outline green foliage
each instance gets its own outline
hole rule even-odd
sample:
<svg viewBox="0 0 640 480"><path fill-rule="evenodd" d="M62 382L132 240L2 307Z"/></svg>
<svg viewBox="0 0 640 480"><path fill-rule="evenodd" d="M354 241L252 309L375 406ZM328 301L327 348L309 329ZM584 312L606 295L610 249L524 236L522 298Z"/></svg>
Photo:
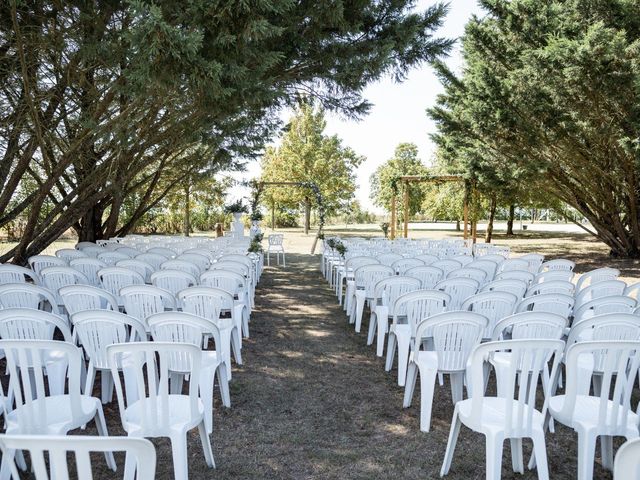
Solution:
<svg viewBox="0 0 640 480"><path fill-rule="evenodd" d="M438 70L446 91L430 114L438 125L437 141L440 156L451 166L478 180L479 187L485 191L496 191L511 199L523 196L538 200L554 197L572 206L590 221L595 235L609 246L615 255L640 256L640 219L638 208L640 161L640 27L637 13L640 9L639 0L552 0L541 2L534 0L485 0L481 3L488 13L485 17L473 19L467 26L463 42L465 65L462 77L458 78L441 65Z"/></svg>
<svg viewBox="0 0 640 480"><path fill-rule="evenodd" d="M241 199L224 206L224 212L230 214L241 213L245 213L245 214L249 213L248 206L243 203Z"/></svg>
<svg viewBox="0 0 640 480"><path fill-rule="evenodd" d="M429 172L427 168L419 159L417 146L412 143L401 143L396 147L394 156L378 168L370 177L371 190L370 197L374 204L387 210L391 210L391 199L395 192L398 211L402 213L402 205L405 186L403 182L398 182L397 178L404 175L427 175ZM424 194L424 188L422 184L412 182L409 186L409 215L414 215L421 210ZM397 188L394 193L394 184Z"/></svg>
<svg viewBox="0 0 640 480"><path fill-rule="evenodd" d="M308 185L316 184L321 195L325 214L330 215L334 214L353 197L355 189L355 170L364 160L351 149L343 146L338 136L328 136L323 133L326 123L323 110L306 101L301 103L286 128L280 147L267 149L262 162L262 180L273 182L303 182ZM295 208L300 205L311 206L317 203L313 192L306 186L289 186L283 187L267 187L264 197L267 204L274 203Z"/></svg>

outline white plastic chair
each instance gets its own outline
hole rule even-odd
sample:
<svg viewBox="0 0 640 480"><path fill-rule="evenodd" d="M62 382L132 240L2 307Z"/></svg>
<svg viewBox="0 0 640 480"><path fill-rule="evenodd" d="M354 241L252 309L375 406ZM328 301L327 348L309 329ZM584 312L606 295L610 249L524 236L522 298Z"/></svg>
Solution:
<svg viewBox="0 0 640 480"><path fill-rule="evenodd" d="M98 255L106 251L106 249L100 246L94 244L90 246L84 246L79 249L81 250L91 258L97 258Z"/></svg>
<svg viewBox="0 0 640 480"><path fill-rule="evenodd" d="M100 287L101 285L98 273L101 269L107 267L107 264L96 258L78 258L70 261L69 266L85 275L89 281L89 285Z"/></svg>
<svg viewBox="0 0 640 480"><path fill-rule="evenodd" d="M380 264L388 266L392 266L395 262L403 259L403 256L399 254L393 253L387 253L376 256L376 259Z"/></svg>
<svg viewBox="0 0 640 480"><path fill-rule="evenodd" d="M115 383L122 426L130 437L169 437L171 442L175 480L188 480L187 432L197 427L199 432L207 465L211 468L215 466L209 437L207 433L204 418L204 406L198 394L201 371L201 349L195 346L181 343L147 342L112 345L107 347L108 357ZM128 371L136 375L136 382L125 383L125 393L117 370L126 361ZM177 375L188 368L190 372L188 384L188 394L182 394L182 375ZM130 478L135 465L128 459L125 466L125 477ZM173 370L180 362L182 367L178 373ZM130 402L132 396L136 401Z"/></svg>
<svg viewBox="0 0 640 480"><path fill-rule="evenodd" d="M505 292L514 294L519 300L523 298L527 290L527 283L521 280L513 279L498 279L484 285L480 290L480 292L495 291Z"/></svg>
<svg viewBox="0 0 640 480"><path fill-rule="evenodd" d="M415 267L410 269L405 272L405 275L413 277L419 279L421 282L422 289L433 289L437 283L444 278L444 272L440 269L436 267L430 266L424 266L420 267Z"/></svg>
<svg viewBox="0 0 640 480"><path fill-rule="evenodd" d="M31 269L15 265L7 264L2 264L0 267L0 285L11 283L25 283L29 281L32 283L37 285L41 283L40 277Z"/></svg>
<svg viewBox="0 0 640 480"><path fill-rule="evenodd" d="M602 448L602 464L605 469L613 469L613 436L623 436L630 440L639 437L638 427L640 418L631 408L630 401L634 383L637 378L640 364L640 341L587 341L574 344L569 347L566 354L566 387L565 394L552 397L549 403L549 411L555 420L574 429L578 436L578 480L592 480L596 440L600 436ZM584 373L584 368L580 368L579 364L584 356L593 356L593 372L601 372L601 387L598 395L591 395L580 391L581 377Z"/></svg>
<svg viewBox="0 0 640 480"><path fill-rule="evenodd" d="M423 320L445 311L446 306L452 298L444 292L433 290L421 290L402 295L398 298L393 306L393 323L389 329L385 370L389 372L392 368L397 346L398 354L398 386L405 386L409 354L412 348L412 341L415 337L417 325Z"/></svg>
<svg viewBox="0 0 640 480"><path fill-rule="evenodd" d="M513 271L529 271L529 263L527 260L520 258L515 258L511 259L505 259L500 265L499 263L498 272Z"/></svg>
<svg viewBox="0 0 640 480"><path fill-rule="evenodd" d="M204 287L191 287L178 293L178 297L182 305L183 311L202 317L211 321L217 326L220 333L220 346L216 345L226 366L228 378L232 379L231 362L231 352L233 351L236 363L242 365L241 348L241 331L238 326L237 316L242 314L242 305L234 306L233 297L227 292L218 288ZM230 310L231 318L221 318L221 313L226 309Z"/></svg>
<svg viewBox="0 0 640 480"><path fill-rule="evenodd" d="M170 248L166 247L152 247L147 249L145 253L150 254L157 254L165 257L165 260L161 260L164 261L177 257L177 252Z"/></svg>
<svg viewBox="0 0 640 480"><path fill-rule="evenodd" d="M123 306L122 298L120 296L120 290L126 286L137 285L145 285L144 278L138 273L128 269L120 267L107 267L98 271L98 276L104 289L115 297L118 302L118 305Z"/></svg>
<svg viewBox="0 0 640 480"><path fill-rule="evenodd" d="M454 260L458 262L464 267L468 265L470 263L474 261L473 257L470 255L455 255L449 258L452 260Z"/></svg>
<svg viewBox="0 0 640 480"><path fill-rule="evenodd" d="M26 435L0 435L0 449L3 453L15 451L28 451L33 465L33 474L36 480L48 480L53 477L57 480L71 480L72 478L89 479L93 477L90 453L95 452L125 452L127 456L135 460L137 467L137 480L155 480L156 455L155 448L149 440L124 437ZM70 477L67 459L70 454L75 468L76 476ZM11 473L15 479L21 478L13 460L10 465Z"/></svg>
<svg viewBox="0 0 640 480"><path fill-rule="evenodd" d="M61 298L69 315L72 315L81 311L92 310L107 310L118 311L118 304L115 297L103 289L87 285L71 285L60 289L59 292Z"/></svg>
<svg viewBox="0 0 640 480"><path fill-rule="evenodd" d="M534 275L539 272L541 266L544 261L545 256L538 254L533 253L531 254L527 254L517 258L528 262L528 271Z"/></svg>
<svg viewBox="0 0 640 480"><path fill-rule="evenodd" d="M135 259L119 260L115 266L129 269L134 271L140 274L144 278L145 283L149 283L151 274L155 271L153 267L149 264L145 262Z"/></svg>
<svg viewBox="0 0 640 480"><path fill-rule="evenodd" d="M606 280L584 287L578 292L576 296L575 308L578 308L585 303L594 299L609 296L616 296L625 295L629 296L626 283L620 280Z"/></svg>
<svg viewBox="0 0 640 480"><path fill-rule="evenodd" d="M99 370L101 377L101 398L103 405L112 401L113 389L114 384L107 358L106 346L133 341L143 341L147 338L144 324L134 317L114 311L102 310L85 310L71 315L71 321L74 326L74 330L89 360L84 388L84 395L92 395L96 374Z"/></svg>
<svg viewBox="0 0 640 480"><path fill-rule="evenodd" d="M87 254L80 250L73 249L69 248L64 248L56 251L55 256L64 260L68 263L70 260L78 258L88 258Z"/></svg>
<svg viewBox="0 0 640 480"><path fill-rule="evenodd" d="M160 270L153 273L150 278L152 285L167 291L177 297L178 292L187 288L197 285L197 279L189 273L178 270L171 270L168 269L164 270Z"/></svg>
<svg viewBox="0 0 640 480"><path fill-rule="evenodd" d="M464 300L478 292L479 284L477 281L470 278L454 278L443 280L436 285L433 289L442 291L446 293L451 297L446 309L450 311L460 310Z"/></svg>
<svg viewBox="0 0 640 480"><path fill-rule="evenodd" d="M43 285L53 293L59 306L64 305L58 291L63 287L71 285L89 285L90 281L84 274L73 268L65 266L56 266L42 269L40 273Z"/></svg>
<svg viewBox="0 0 640 480"><path fill-rule="evenodd" d="M107 252L100 253L97 257L97 259L102 261L109 266L114 266L118 261L132 258L127 254L116 251L105 251Z"/></svg>
<svg viewBox="0 0 640 480"><path fill-rule="evenodd" d="M377 330L376 356L383 357L385 336L389 328L389 317L394 317L394 308L396 300L401 296L410 292L420 290L421 286L421 281L413 277L403 276L397 276L384 279L377 283L374 290L374 300L372 301L371 318L370 317L367 345L372 345Z"/></svg>
<svg viewBox="0 0 640 480"><path fill-rule="evenodd" d="M200 395L205 406L204 413L206 427L209 434L213 433L213 400L214 380L217 375L223 405L227 408L231 406L229 390L229 381L226 366L220 353L221 339L219 331L215 323L202 317L183 312L165 312L149 317L149 323L154 341L165 342L174 342L191 344L201 348L211 337L214 342L214 350L203 349L201 357ZM190 373L188 369L183 371L177 366L172 371L186 374Z"/></svg>
<svg viewBox="0 0 640 480"><path fill-rule="evenodd" d="M37 255L29 258L28 261L29 265L34 272L38 275L40 275L40 273L44 268L56 266L68 266L67 261L61 258L55 256L47 255Z"/></svg>
<svg viewBox="0 0 640 480"><path fill-rule="evenodd" d="M453 270L448 274L447 279L458 278L470 278L476 281L480 285L484 285L487 276L485 271L476 268L468 267L464 267L462 268Z"/></svg>
<svg viewBox="0 0 640 480"><path fill-rule="evenodd" d="M38 435L65 435L70 431L81 427L94 419L100 436L109 436L102 407L98 399L81 394L81 351L71 343L47 340L0 340L0 347L6 355L10 389L14 394L15 408L6 415L6 434L11 435L33 434ZM44 370L49 371L51 358L56 358L58 363L64 364L67 380L66 387L63 391L46 393L44 379ZM15 449L7 449L3 452L1 477L6 478L15 454ZM117 470L112 452L105 452L106 463L113 471Z"/></svg>
<svg viewBox="0 0 640 480"><path fill-rule="evenodd" d="M528 285L534 281L535 275L530 272L519 271L515 270L516 271L507 271L498 273L495 277L495 280L518 280L523 282Z"/></svg>
<svg viewBox="0 0 640 480"><path fill-rule="evenodd" d="M452 399L454 404L463 399L463 384L468 358L472 350L481 340L487 325L487 320L483 315L469 312L448 312L435 315L419 323L416 329L415 342L415 347L410 356L405 388L403 408L410 407L418 374L419 372L421 389L420 400L420 430L426 432L430 431L431 414L435 380L438 373L449 374L450 378ZM432 349L426 350L420 348L422 344L428 342L432 344Z"/></svg>
<svg viewBox="0 0 640 480"><path fill-rule="evenodd" d="M128 256L133 259L134 258L138 255L142 253L141 251L135 248L127 246L118 246L115 250L116 252L127 255Z"/></svg>
<svg viewBox="0 0 640 480"><path fill-rule="evenodd" d="M558 281L572 282L574 275L573 271L569 270L550 270L544 272L538 273L535 277L532 283L536 284L545 282Z"/></svg>
<svg viewBox="0 0 640 480"><path fill-rule="evenodd" d="M576 291L579 292L584 288L591 285L594 285L600 282L611 280L615 280L619 277L620 273L619 269L605 267L603 268L599 268L585 273L580 276L576 284Z"/></svg>
<svg viewBox="0 0 640 480"><path fill-rule="evenodd" d="M199 267L193 263L183 260L174 259L165 261L160 265L160 270L179 270L188 273L196 278L198 278L201 273L201 271Z"/></svg>
<svg viewBox="0 0 640 480"><path fill-rule="evenodd" d="M616 296L610 296L597 298L587 302L574 311L574 315L573 324L574 326L587 319L597 316L610 313L633 313L637 303L635 299L621 295Z"/></svg>
<svg viewBox="0 0 640 480"><path fill-rule="evenodd" d="M8 308L24 308L47 311L60 315L61 314L56 297L50 290L36 285L25 283L10 284L0 285L0 306L5 309Z"/></svg>
<svg viewBox="0 0 640 480"><path fill-rule="evenodd" d="M462 264L457 261L449 259L439 260L431 264L430 266L437 268L443 271L443 278L446 278L450 272L457 269L462 268Z"/></svg>
<svg viewBox="0 0 640 480"><path fill-rule="evenodd" d="M267 259L267 264L270 265L270 254L275 252L276 256L276 261L279 265L279 256L282 255L282 262L284 267L286 267L286 263L285 252L283 245L283 234L272 234L268 236Z"/></svg>
<svg viewBox="0 0 640 480"><path fill-rule="evenodd" d="M383 279L394 276L395 273L392 267L382 264L377 265L368 265L362 266L355 270L353 284L355 288L352 287L353 295L351 302L350 323L355 323L355 332L360 333L365 303L373 301L376 284Z"/></svg>
<svg viewBox="0 0 640 480"><path fill-rule="evenodd" d="M423 261L426 266L432 265L435 261L436 262L440 260L438 256L429 254L419 254L421 255L417 255L413 258Z"/></svg>
<svg viewBox="0 0 640 480"><path fill-rule="evenodd" d="M398 275L405 275L408 270L412 268L417 267L424 266L424 261L414 258L402 258L397 260L391 265L395 270Z"/></svg>
<svg viewBox="0 0 640 480"><path fill-rule="evenodd" d="M151 285L132 285L124 287L120 290L120 295L125 312L139 321L145 326L145 331L150 332L147 320L150 316L168 310L176 310L176 301L174 296L169 292Z"/></svg>
<svg viewBox="0 0 640 480"><path fill-rule="evenodd" d="M174 259L189 262L197 266L200 272L201 273L205 271L209 268L211 263L208 257L200 254L194 253L183 253Z"/></svg>
<svg viewBox="0 0 640 480"><path fill-rule="evenodd" d="M620 447L616 455L614 464L613 475L614 480L637 480L640 476L640 439L633 439L626 442Z"/></svg>
<svg viewBox="0 0 640 480"><path fill-rule="evenodd" d="M571 296L560 294L541 294L525 298L519 302L514 312L517 313L528 311L533 311L555 313L564 317L565 318L569 318L573 310L574 300Z"/></svg>
<svg viewBox="0 0 640 480"><path fill-rule="evenodd" d="M541 264L539 272L552 271L573 271L575 267L575 263L569 260L563 259L556 259L548 261Z"/></svg>
<svg viewBox="0 0 640 480"><path fill-rule="evenodd" d="M574 296L575 285L569 281L559 280L554 280L548 281L531 285L526 292L526 297L543 294L562 294L570 296Z"/></svg>
<svg viewBox="0 0 640 480"><path fill-rule="evenodd" d="M467 268L472 268L479 269L485 272L486 274L485 282L490 282L494 280L498 268L498 264L494 261L486 259L486 256L479 260L475 260L467 265Z"/></svg>
<svg viewBox="0 0 640 480"><path fill-rule="evenodd" d="M636 300L640 300L640 282L637 282L626 287L623 294L632 297L630 298L635 298ZM583 290L585 290L590 287L588 287ZM1 274L0 272L0 276L1 278Z"/></svg>
<svg viewBox="0 0 640 480"><path fill-rule="evenodd" d="M155 250L157 249L152 249L144 253L135 256L134 259L145 263L150 265L155 271L159 270L161 265L165 262L174 257L167 257L162 255L158 253L152 253L151 250Z"/></svg>
<svg viewBox="0 0 640 480"><path fill-rule="evenodd" d="M235 272L220 270L211 270L203 273L200 277L200 285L220 289L226 291L236 299L235 305L243 305L242 314L237 316L237 320L241 320L241 325L236 326L242 331L244 338L249 338L249 321L250 307L249 289L248 281L241 275Z"/></svg>
<svg viewBox="0 0 640 480"><path fill-rule="evenodd" d="M482 338L487 339L491 338L495 325L500 321L513 313L518 300L516 296L510 293L506 292L491 291L491 292L478 293L467 298L462 303L461 310L474 312L483 316L487 319L486 326Z"/></svg>
<svg viewBox="0 0 640 480"><path fill-rule="evenodd" d="M511 440L512 461L514 470L524 473L522 454L522 438L531 438L537 462L538 479L545 480L549 479L545 440L544 423L547 407L546 400L541 410L536 409L536 394L539 374L550 358L552 358L551 378L555 378L564 345L561 340L509 340L511 341L491 342L478 345L471 354L470 369L466 376L471 385L471 397L456 403L445 456L440 474L444 476L449 472L460 428L462 424L475 431L484 434L486 442L486 478L496 480L501 478L501 472L503 443L505 439ZM493 397L485 396L484 387L484 364L495 352L509 351L513 360L508 374L501 380L506 384L500 388L513 394L503 397ZM516 383L518 376L522 381Z"/></svg>

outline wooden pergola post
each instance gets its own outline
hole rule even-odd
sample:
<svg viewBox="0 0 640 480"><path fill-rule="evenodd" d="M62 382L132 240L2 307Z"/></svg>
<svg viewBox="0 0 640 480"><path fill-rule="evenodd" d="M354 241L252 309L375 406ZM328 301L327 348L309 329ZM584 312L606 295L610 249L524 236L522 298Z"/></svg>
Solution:
<svg viewBox="0 0 640 480"><path fill-rule="evenodd" d="M463 232L463 236L464 240L467 240L469 235L468 229L469 225L469 182L465 181L464 187L463 208L463 217L464 221Z"/></svg>
<svg viewBox="0 0 640 480"><path fill-rule="evenodd" d="M390 237L392 240L395 239L396 233L396 196L395 192L392 193L391 204L391 214Z"/></svg>
<svg viewBox="0 0 640 480"><path fill-rule="evenodd" d="M408 230L409 208L409 183L405 179L404 184L404 215L403 219L404 229L403 233L404 238L408 238Z"/></svg>

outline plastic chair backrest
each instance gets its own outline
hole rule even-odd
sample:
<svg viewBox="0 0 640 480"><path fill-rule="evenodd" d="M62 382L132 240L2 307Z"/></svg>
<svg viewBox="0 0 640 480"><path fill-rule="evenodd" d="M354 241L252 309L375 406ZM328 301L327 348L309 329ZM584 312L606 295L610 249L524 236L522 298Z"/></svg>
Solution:
<svg viewBox="0 0 640 480"><path fill-rule="evenodd" d="M518 280L523 282L528 285L534 281L535 276L532 272L518 271L507 271L505 272L500 272L495 276L495 280Z"/></svg>
<svg viewBox="0 0 640 480"><path fill-rule="evenodd" d="M436 262L440 260L438 256L430 254L419 254L421 255L417 255L413 258L423 261L426 266L431 265L435 262Z"/></svg>
<svg viewBox="0 0 640 480"><path fill-rule="evenodd" d="M414 258L404 258L396 261L391 265L394 270L400 275L405 275L407 270L415 267L424 266L424 262L418 259Z"/></svg>
<svg viewBox="0 0 640 480"><path fill-rule="evenodd" d="M448 294L435 290L420 290L404 294L399 297L394 304L392 309L394 313L393 320L396 325L399 321L399 317L406 317L407 321L411 329L411 336L415 338L416 327L421 321L439 313L443 313L450 302L451 298Z"/></svg>
<svg viewBox="0 0 640 480"><path fill-rule="evenodd" d="M420 290L421 286L421 281L413 277L401 276L396 276L383 279L376 284L374 288L374 298L380 300L382 304L388 306L389 308L388 312L389 316L393 316L393 308L396 301L399 297L407 293Z"/></svg>
<svg viewBox="0 0 640 480"><path fill-rule="evenodd" d="M520 301L516 308L515 312L518 313L528 311L534 311L555 313L567 318L571 315L574 303L573 297L561 294L542 294L529 297L527 297Z"/></svg>
<svg viewBox="0 0 640 480"><path fill-rule="evenodd" d="M163 261L174 258L177 254L175 251L167 247L153 247L146 250L145 254L156 254L164 257L166 259L161 261Z"/></svg>
<svg viewBox="0 0 640 480"><path fill-rule="evenodd" d="M493 291L489 292L478 293L467 298L462 303L461 310L466 311L470 311L484 316L487 320L487 324L483 334L485 338L491 338L495 326L499 321L512 314L518 301L517 297L510 293Z"/></svg>
<svg viewBox="0 0 640 480"><path fill-rule="evenodd" d="M403 259L402 255L394 253L386 253L384 254L379 255L375 258L379 261L380 264L388 266L392 266L394 262Z"/></svg>
<svg viewBox="0 0 640 480"><path fill-rule="evenodd" d="M68 266L67 261L61 258L55 256L47 255L37 255L29 258L28 261L29 265L34 272L39 275L42 269L49 267L58 266Z"/></svg>
<svg viewBox="0 0 640 480"><path fill-rule="evenodd" d="M131 258L129 255L116 251L108 251L98 254L97 258L105 263L109 266L114 266L117 262L121 260L125 260Z"/></svg>
<svg viewBox="0 0 640 480"><path fill-rule="evenodd" d="M481 260L475 260L467 265L467 268L474 268L478 269L483 270L486 274L485 282L490 282L495 278L496 272L498 268L498 263L491 260L487 260L485 255Z"/></svg>
<svg viewBox="0 0 640 480"><path fill-rule="evenodd" d="M56 314L60 313L57 300L53 293L46 288L36 285L25 283L10 284L0 285L0 306L4 308L25 308L38 310L44 308L48 305L51 311Z"/></svg>
<svg viewBox="0 0 640 480"><path fill-rule="evenodd" d="M21 433L40 434L47 434L51 413L55 418L58 413L46 408L47 403L42 400L49 396L46 387L46 367L45 358L51 358L54 354L57 359L66 360L67 372L66 392L72 418L68 419L70 425L76 424L75 419L85 414L81 407L81 350L71 343L51 340L10 340L2 339L0 343L0 347L5 353L9 378L9 390L14 393L16 407L13 411L20 429ZM56 417L56 424L64 420Z"/></svg>
<svg viewBox="0 0 640 480"><path fill-rule="evenodd" d="M99 310L77 312L70 317L82 346L95 367L103 369L109 368L107 349L108 345L147 340L145 325L134 317L116 311Z"/></svg>
<svg viewBox="0 0 640 480"><path fill-rule="evenodd" d="M167 309L174 310L176 306L175 298L171 293L157 287L149 285L133 285L124 287L120 290L120 294L126 313L142 322L146 326L146 321L149 316L158 313L163 312Z"/></svg>
<svg viewBox="0 0 640 480"><path fill-rule="evenodd" d="M120 290L126 286L135 285L144 285L144 278L138 273L128 269L120 267L107 267L98 271L98 276L104 289L113 295L120 303Z"/></svg>
<svg viewBox="0 0 640 480"><path fill-rule="evenodd" d="M576 308L589 301L598 298L609 296L627 295L627 286L625 282L620 280L605 280L585 287L576 294Z"/></svg>
<svg viewBox="0 0 640 480"><path fill-rule="evenodd" d="M200 272L201 273L207 270L211 263L208 257L200 254L194 253L184 253L178 256L177 256L175 260L184 261L191 263L197 266Z"/></svg>
<svg viewBox="0 0 640 480"><path fill-rule="evenodd" d="M540 283L531 285L526 292L526 297L542 294L562 294L572 296L574 295L575 285L570 282L562 280L553 280L551 281L547 281Z"/></svg>
<svg viewBox="0 0 640 480"><path fill-rule="evenodd" d="M584 288L588 286L597 284L597 283L609 280L615 280L619 277L620 273L619 269L605 267L603 268L599 268L585 273L580 276L577 282L576 287L576 291L580 292Z"/></svg>
<svg viewBox="0 0 640 480"><path fill-rule="evenodd" d="M461 268L462 266L460 262L450 259L446 259L444 260L439 260L431 264L430 266L438 268L443 271L443 276L444 278L453 270Z"/></svg>
<svg viewBox="0 0 640 480"><path fill-rule="evenodd" d="M166 257L160 254L149 252L138 254L134 259L144 262L152 266L155 271L159 270L161 265L173 257Z"/></svg>
<svg viewBox="0 0 640 480"><path fill-rule="evenodd" d="M481 289L481 292L490 291L499 291L511 293L515 295L519 300L523 298L527 290L527 283L521 280L515 279L499 279L484 285Z"/></svg>
<svg viewBox="0 0 640 480"><path fill-rule="evenodd" d="M135 248L127 246L119 246L115 251L119 253L124 254L130 257L130 258L134 258L138 255L142 253L141 251Z"/></svg>
<svg viewBox="0 0 640 480"><path fill-rule="evenodd" d="M68 248L64 248L56 251L55 256L64 260L68 263L71 260L77 258L88 258L88 254L80 250Z"/></svg>
<svg viewBox="0 0 640 480"><path fill-rule="evenodd" d="M40 277L31 269L15 265L8 264L0 265L0 285L11 283L26 283L29 278L33 283L37 285L41 283Z"/></svg>
<svg viewBox="0 0 640 480"><path fill-rule="evenodd" d="M545 257L542 255L533 253L531 254L527 254L517 258L528 262L528 271L534 275L538 273L543 262Z"/></svg>
<svg viewBox="0 0 640 480"><path fill-rule="evenodd" d="M618 450L614 462L613 476L614 480L637 480L640 476L640 439L636 438L625 442Z"/></svg>
<svg viewBox="0 0 640 480"><path fill-rule="evenodd" d="M183 311L211 320L218 324L222 310L228 309L232 309L234 304L233 296L222 289L209 287L191 287L178 293L178 297L181 303Z"/></svg>
<svg viewBox="0 0 640 480"><path fill-rule="evenodd" d="M548 282L553 281L561 281L572 282L574 275L573 271L567 270L552 270L548 271L542 272L536 275L533 281L533 284Z"/></svg>
<svg viewBox="0 0 640 480"><path fill-rule="evenodd" d="M164 269L154 272L150 277L152 285L167 291L176 296L178 292L192 286L197 285L197 279L190 273L179 270Z"/></svg>
<svg viewBox="0 0 640 480"><path fill-rule="evenodd" d="M281 234L272 234L268 236L268 242L270 246L281 246L283 243L283 235Z"/></svg>
<svg viewBox="0 0 640 480"><path fill-rule="evenodd" d="M499 265L498 271L502 272L507 271L529 271L529 262L520 258L514 258L512 259L507 259Z"/></svg>
<svg viewBox="0 0 640 480"><path fill-rule="evenodd" d="M239 294L239 292L246 286L246 281L244 277L237 272L222 270L211 270L203 273L200 277L200 285L210 287L221 289L229 293L234 296Z"/></svg>
<svg viewBox="0 0 640 480"><path fill-rule="evenodd" d="M585 303L574 311L574 325L588 318L610 313L633 313L637 303L635 299L621 295L616 296L611 296L596 298Z"/></svg>
<svg viewBox="0 0 640 480"><path fill-rule="evenodd" d="M138 273L144 278L145 282L149 281L151 274L155 271L154 267L147 263L140 260L135 259L119 260L115 266L129 269Z"/></svg>
<svg viewBox="0 0 640 480"><path fill-rule="evenodd" d="M632 341L640 340L640 319L637 315L626 313L611 313L589 318L571 326L567 340L567 348L577 342L590 340L603 341L611 340Z"/></svg>
<svg viewBox="0 0 640 480"><path fill-rule="evenodd" d="M624 293L624 295L626 295L636 299L636 300L640 300L640 282L637 282L626 287ZM590 287L588 287L583 290L585 290Z"/></svg>
<svg viewBox="0 0 640 480"><path fill-rule="evenodd" d="M365 296L368 298L373 298L375 286L379 281L385 278L394 276L395 273L392 267L381 264L377 264L375 265L365 265L358 268L354 271L354 275L355 283L357 288L363 288L365 291Z"/></svg>
<svg viewBox="0 0 640 480"><path fill-rule="evenodd" d="M8 455L9 451L22 450L28 451L36 480L49 480L49 471L55 480L69 480L73 478L89 479L93 478L91 452L126 452L127 458L137 464L137 480L154 480L155 476L156 457L155 448L150 441L142 438L124 437L81 436L21 435L0 435L0 448L4 455ZM77 475L70 477L67 461L70 453ZM15 462L11 460L10 467L13 478L20 478ZM46 456L48 461L48 469L45 459Z"/></svg>
<svg viewBox="0 0 640 480"><path fill-rule="evenodd" d="M53 313L27 308L8 308L0 310L0 337L4 340L53 340L56 329L62 334L65 342L72 342L72 335L67 321L61 317Z"/></svg>
<svg viewBox="0 0 640 480"><path fill-rule="evenodd" d="M457 269L453 270L448 274L447 278L470 278L477 281L479 285L483 285L487 276L485 271L477 268L467 267Z"/></svg>
<svg viewBox="0 0 640 480"><path fill-rule="evenodd" d="M489 342L476 346L471 355L470 369L467 378L471 383L471 407L470 422L475 429L481 426L485 401L484 375L485 361L495 353L508 351L510 358L509 366L499 380L506 384L501 386L499 391L513 392L513 396L498 397L497 402L505 402L501 412L504 419L504 437L530 437L533 432L534 411L536 406L537 386L539 384L541 372L545 371L551 359L550 378L555 381L564 348L564 342L560 340L527 339ZM547 398L541 409L543 417L547 412Z"/></svg>
<svg viewBox="0 0 640 480"><path fill-rule="evenodd" d="M78 258L70 261L69 266L74 269L84 274L87 278L90 285L97 286L101 286L100 280L98 276L98 271L107 267L107 264L96 258Z"/></svg>
<svg viewBox="0 0 640 480"><path fill-rule="evenodd" d="M443 291L448 294L451 298L447 308L448 311L460 309L463 301L467 298L477 293L480 284L477 281L470 278L453 278L440 281L434 288L437 290Z"/></svg>
<svg viewBox="0 0 640 480"><path fill-rule="evenodd" d="M91 282L84 274L73 268L65 266L46 267L40 273L44 286L54 293L59 304L62 302L59 296L59 292L60 288L71 285L89 285Z"/></svg>
<svg viewBox="0 0 640 480"><path fill-rule="evenodd" d="M70 315L83 311L90 310L109 310L118 311L118 303L116 298L104 289L86 285L71 285L60 289L59 293L62 300L67 311Z"/></svg>
<svg viewBox="0 0 640 480"><path fill-rule="evenodd" d="M224 261L233 261L244 264L249 269L253 268L253 263L249 257L245 255L235 254L223 254L218 260L219 262Z"/></svg>
<svg viewBox="0 0 640 480"><path fill-rule="evenodd" d="M125 344L115 344L107 347L107 354L114 381L122 423L127 425L126 410L128 405L124 399L134 398L138 401L143 401L144 406L139 418L142 429L147 436L165 436L173 419L167 414L169 401L171 379L175 380L171 367L175 358L181 358L191 366L188 384L188 403L184 405L189 412L180 412L182 418L199 418L199 387L201 364L201 349L193 345L181 343L155 342L130 342ZM129 373L135 376L135 381L125 383L125 388L135 389L132 395L124 391L118 370L125 361Z"/></svg>
<svg viewBox="0 0 640 480"><path fill-rule="evenodd" d="M416 346L418 350L423 340L433 339L433 346L438 358L438 370L450 372L455 371L463 371L466 367L469 355L475 346L480 343L487 324L487 319L482 315L471 312L446 312L434 315L420 322L416 327Z"/></svg>
<svg viewBox="0 0 640 480"><path fill-rule="evenodd" d="M539 272L552 271L573 271L575 267L575 263L572 261L564 259L555 259L542 263Z"/></svg>
<svg viewBox="0 0 640 480"><path fill-rule="evenodd" d="M522 312L504 318L497 322L490 337L493 341L504 340L505 333L509 333L511 339L561 339L567 324L567 319L559 315L545 312Z"/></svg>
<svg viewBox="0 0 640 480"><path fill-rule="evenodd" d="M580 356L593 356L594 371L601 374L601 381L600 395L595 397L596 401L593 411L593 418L596 430L605 434L620 435L620 430L627 432L629 415L633 413L630 402L634 384L638 376L638 369L640 365L640 341L586 341L576 343L568 347L565 360L566 368L566 380L565 399L562 405L562 415L566 418L572 418L578 395L585 395L580 390L579 385L581 381L578 376L584 375L584 368L579 367Z"/></svg>
<svg viewBox="0 0 640 480"><path fill-rule="evenodd" d="M408 270L405 273L406 276L410 276L416 278L420 280L422 289L433 289L438 282L443 279L444 273L441 269L431 266L422 266L420 267L415 267Z"/></svg>

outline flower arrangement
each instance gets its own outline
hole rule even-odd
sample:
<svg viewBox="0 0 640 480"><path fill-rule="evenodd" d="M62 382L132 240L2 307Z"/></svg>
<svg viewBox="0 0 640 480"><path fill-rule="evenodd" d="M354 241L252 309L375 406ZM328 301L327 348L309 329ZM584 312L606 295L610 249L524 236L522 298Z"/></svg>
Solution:
<svg viewBox="0 0 640 480"><path fill-rule="evenodd" d="M342 258L344 259L344 257L348 249L347 248L342 241L337 241L335 248L335 249Z"/></svg>
<svg viewBox="0 0 640 480"><path fill-rule="evenodd" d="M388 222L384 222L380 224L380 228L381 228L384 234L385 238L387 238L390 224Z"/></svg>
<svg viewBox="0 0 640 480"><path fill-rule="evenodd" d="M238 200L235 202L231 203L224 206L224 212L228 214L244 213L248 213L248 208L247 206L243 204L242 200Z"/></svg>
<svg viewBox="0 0 640 480"><path fill-rule="evenodd" d="M248 252L251 253L259 254L263 252L264 250L261 242L262 242L264 235L263 233L257 233L252 240L248 249Z"/></svg>
<svg viewBox="0 0 640 480"><path fill-rule="evenodd" d="M253 221L260 221L264 218L262 212L259 210L255 210L251 212L250 219Z"/></svg>
<svg viewBox="0 0 640 480"><path fill-rule="evenodd" d="M334 238L328 238L330 239L326 240L326 244L329 248L334 249L336 248L337 240Z"/></svg>

